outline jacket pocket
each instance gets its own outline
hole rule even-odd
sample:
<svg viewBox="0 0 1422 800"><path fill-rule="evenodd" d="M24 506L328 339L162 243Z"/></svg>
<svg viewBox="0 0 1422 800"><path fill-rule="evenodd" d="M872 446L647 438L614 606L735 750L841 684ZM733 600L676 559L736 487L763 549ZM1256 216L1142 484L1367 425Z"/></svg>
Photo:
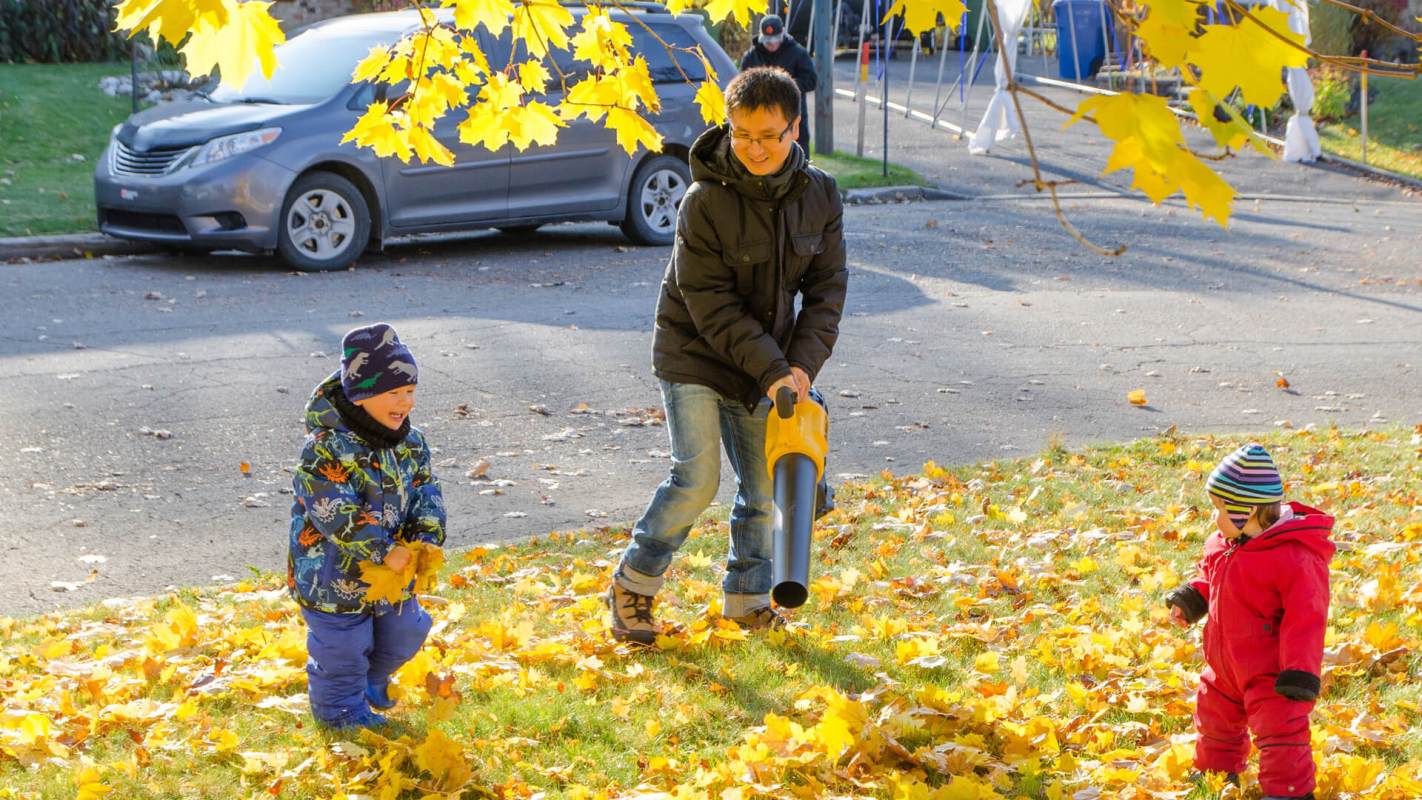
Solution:
<svg viewBox="0 0 1422 800"><path fill-rule="evenodd" d="M723 262L734 270L736 277L736 289L738 294L749 298L754 293L755 273L757 266L771 261L771 246L769 242L762 241L742 244L723 250Z"/></svg>
<svg viewBox="0 0 1422 800"><path fill-rule="evenodd" d="M809 264L814 257L824 251L825 247L823 232L811 232L792 235L790 257L786 272L786 288L792 295L798 291Z"/></svg>

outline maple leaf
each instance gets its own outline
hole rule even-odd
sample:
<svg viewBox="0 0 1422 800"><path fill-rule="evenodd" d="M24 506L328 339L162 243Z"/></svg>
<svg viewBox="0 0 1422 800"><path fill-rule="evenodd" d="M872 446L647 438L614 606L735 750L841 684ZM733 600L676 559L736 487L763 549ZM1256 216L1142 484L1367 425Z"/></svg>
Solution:
<svg viewBox="0 0 1422 800"><path fill-rule="evenodd" d="M710 0L704 7L712 23L719 23L732 16L741 27L748 27L752 14L764 13L765 4L756 0Z"/></svg>
<svg viewBox="0 0 1422 800"><path fill-rule="evenodd" d="M479 102L471 107L466 118L458 125L459 141L472 146L482 146L492 152L496 152L509 142L509 132L505 125L506 110L498 108L496 103L489 102Z"/></svg>
<svg viewBox="0 0 1422 800"><path fill-rule="evenodd" d="M1147 51L1163 68L1178 68L1185 64L1190 45L1195 41L1192 31L1164 17L1157 17L1154 11L1137 27L1135 33L1145 43Z"/></svg>
<svg viewBox="0 0 1422 800"><path fill-rule="evenodd" d="M442 0L442 7L455 6L455 25L464 31L473 31L482 24L492 36L498 37L508 25L509 19L514 15L514 4L509 0Z"/></svg>
<svg viewBox="0 0 1422 800"><path fill-rule="evenodd" d="M629 49L632 45L632 36L626 25L612 20L605 10L590 6L583 19L579 31L572 37L571 42L574 58L588 62L594 66L606 69L631 60Z"/></svg>
<svg viewBox="0 0 1422 800"><path fill-rule="evenodd" d="M1261 154L1269 158L1278 159L1277 155L1262 139L1232 105L1217 103L1216 99L1206 90L1196 87L1189 92L1188 99L1199 123L1209 131L1220 147L1238 151L1248 144ZM1223 110L1229 120L1223 122L1216 116L1218 110Z"/></svg>
<svg viewBox="0 0 1422 800"><path fill-rule="evenodd" d="M358 63L354 69L352 75L352 81L372 81L379 78L391 59L391 51L389 47L381 45L376 45L371 48L367 56Z"/></svg>
<svg viewBox="0 0 1422 800"><path fill-rule="evenodd" d="M594 122L601 120L606 114L608 109L617 105L620 98L619 84L616 80L594 74L572 85L558 108L560 116L566 120L571 121L583 116Z"/></svg>
<svg viewBox="0 0 1422 800"><path fill-rule="evenodd" d="M431 592L437 585L439 572L445 561L445 554L441 547L422 541L415 541L407 545L414 555L415 572L416 580L415 592L423 594ZM452 154L450 160L451 164L453 160Z"/></svg>
<svg viewBox="0 0 1422 800"><path fill-rule="evenodd" d="M403 598L406 590L414 576L413 563L407 564L404 570L397 571L385 565L366 560L359 562L360 580L368 585L364 595L367 602L378 602L383 600L397 606Z"/></svg>
<svg viewBox="0 0 1422 800"><path fill-rule="evenodd" d="M101 774L96 767L89 765L81 765L74 775L74 782L77 789L76 800L98 800L112 792L113 788L104 784Z"/></svg>
<svg viewBox="0 0 1422 800"><path fill-rule="evenodd" d="M395 127L388 103L382 100L369 104L366 111L343 137L341 142L354 141L358 146L371 147L378 157L394 155L407 163L412 152L407 133Z"/></svg>
<svg viewBox="0 0 1422 800"><path fill-rule="evenodd" d="M406 135L406 140L411 147L415 158L424 163L432 162L445 166L453 166L455 161L453 153L438 140L426 127L414 125L404 131Z"/></svg>
<svg viewBox="0 0 1422 800"><path fill-rule="evenodd" d="M524 42L529 54L537 59L548 56L550 49L565 49L569 41L568 28L575 22L571 12L559 3L552 0L519 0L513 15L513 35Z"/></svg>
<svg viewBox="0 0 1422 800"><path fill-rule="evenodd" d="M1198 85L1217 97L1225 97L1238 85L1247 104L1269 107L1286 91L1281 75L1284 67L1306 67L1309 56L1303 45L1303 36L1289 30L1286 14L1276 9L1260 7L1251 11L1252 18L1243 19L1236 25L1206 25L1204 33L1190 49L1188 61L1198 67L1201 73Z"/></svg>
<svg viewBox="0 0 1422 800"><path fill-rule="evenodd" d="M1214 218L1221 227L1226 227L1230 218L1233 201L1237 193L1227 182L1207 165L1188 151L1182 150L1171 170L1171 176L1179 185L1183 194L1191 206L1200 209L1205 217Z"/></svg>
<svg viewBox="0 0 1422 800"><path fill-rule="evenodd" d="M662 136L650 123L636 112L621 108L612 108L607 111L606 127L616 132L617 143L630 155L635 155L639 145L644 146L651 152L659 152L662 147Z"/></svg>
<svg viewBox="0 0 1422 800"><path fill-rule="evenodd" d="M472 777L472 771L469 767L463 750L439 728L431 728L424 741L413 750L414 763L433 778L443 792L451 793L467 784Z"/></svg>
<svg viewBox="0 0 1422 800"><path fill-rule="evenodd" d="M566 122L557 116L553 108L540 101L531 101L523 107L509 110L506 114L504 124L508 131L509 140L518 150L523 150L533 143L545 146L555 144L559 129L566 126Z"/></svg>
<svg viewBox="0 0 1422 800"><path fill-rule="evenodd" d="M228 7L223 0L125 0L116 6L116 29L129 31L130 37L145 29L152 37L165 39L176 46L186 37L199 18L206 17L220 25L227 22Z"/></svg>
<svg viewBox="0 0 1422 800"><path fill-rule="evenodd" d="M527 94L540 94L544 93L551 78L551 74L541 61L531 60L518 66L518 76L519 84Z"/></svg>
<svg viewBox="0 0 1422 800"><path fill-rule="evenodd" d="M180 50L186 60L188 71L195 75L209 74L215 66L220 69L222 84L239 89L244 86L253 69L254 61L258 64L264 77L270 78L276 66L275 46L285 41L285 36L276 20L268 12L270 2L223 0L227 16L213 13L200 14L187 41Z"/></svg>
<svg viewBox="0 0 1422 800"><path fill-rule="evenodd" d="M456 68L464 68L472 66L475 72L482 76L493 72L486 55L474 37L466 36L460 40L460 51L466 56L465 61L458 64ZM471 84L482 82L482 77L478 80L470 80L466 79L466 83ZM462 77L464 72L460 71Z"/></svg>
<svg viewBox="0 0 1422 800"><path fill-rule="evenodd" d="M1149 404L1144 390L1137 389L1128 393L1128 400L1132 405L1143 406Z"/></svg>
<svg viewBox="0 0 1422 800"><path fill-rule="evenodd" d="M956 30L961 27L963 15L968 12L964 0L896 0L881 20L881 25L889 19L902 13L904 17L903 28L918 33L937 30L937 15L941 14L949 29Z"/></svg>

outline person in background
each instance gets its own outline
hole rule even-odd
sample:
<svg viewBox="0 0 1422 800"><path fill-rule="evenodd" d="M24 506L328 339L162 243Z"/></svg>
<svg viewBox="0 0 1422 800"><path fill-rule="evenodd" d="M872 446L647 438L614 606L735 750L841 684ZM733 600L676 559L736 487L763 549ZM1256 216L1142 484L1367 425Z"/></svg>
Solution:
<svg viewBox="0 0 1422 800"><path fill-rule="evenodd" d="M817 88L817 74L808 50L787 33L782 18L772 14L763 17L759 25L759 33L754 37L751 49L746 52L740 62L741 71L757 67L770 67L782 69L792 77L800 91L800 121L797 141L808 158L811 154L807 95Z"/></svg>

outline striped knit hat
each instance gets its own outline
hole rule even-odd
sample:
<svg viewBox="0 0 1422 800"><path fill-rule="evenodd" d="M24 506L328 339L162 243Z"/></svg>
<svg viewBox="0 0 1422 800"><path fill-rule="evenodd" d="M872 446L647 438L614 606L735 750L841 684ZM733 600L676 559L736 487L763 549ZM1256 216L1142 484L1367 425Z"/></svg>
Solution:
<svg viewBox="0 0 1422 800"><path fill-rule="evenodd" d="M1254 507L1281 501L1283 497L1282 480L1273 459L1264 447L1257 443L1251 443L1240 448L1222 460L1206 480L1208 493L1224 501L1226 511L1236 527L1242 528L1247 522Z"/></svg>

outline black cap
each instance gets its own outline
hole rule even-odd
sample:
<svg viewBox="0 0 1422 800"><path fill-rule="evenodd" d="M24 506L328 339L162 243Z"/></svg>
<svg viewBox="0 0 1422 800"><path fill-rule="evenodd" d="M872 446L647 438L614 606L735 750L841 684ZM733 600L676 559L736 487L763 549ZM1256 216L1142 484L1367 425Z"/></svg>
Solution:
<svg viewBox="0 0 1422 800"><path fill-rule="evenodd" d="M767 15L761 19L759 30L762 35L768 37L778 37L784 34L784 22L778 15Z"/></svg>

